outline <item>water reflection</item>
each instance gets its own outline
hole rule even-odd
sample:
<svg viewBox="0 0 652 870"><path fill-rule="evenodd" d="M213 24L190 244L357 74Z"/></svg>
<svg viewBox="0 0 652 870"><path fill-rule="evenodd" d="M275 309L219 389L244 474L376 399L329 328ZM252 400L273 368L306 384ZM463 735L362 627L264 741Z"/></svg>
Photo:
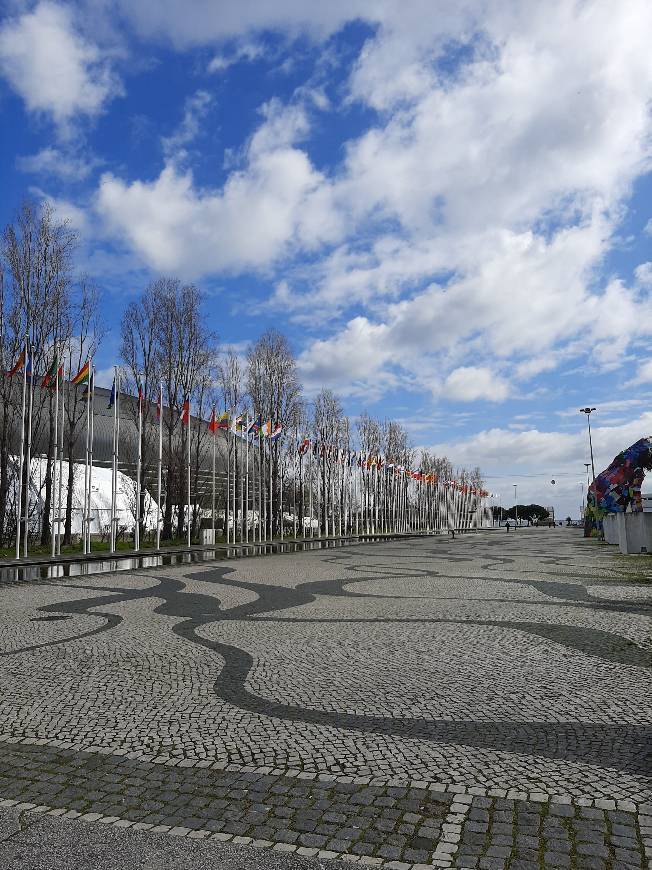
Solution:
<svg viewBox="0 0 652 870"><path fill-rule="evenodd" d="M401 535L391 536L363 535L355 537L314 540L293 540L269 543L253 543L177 552L135 556L127 555L118 555L96 560L88 559L55 563L10 566L0 567L0 583L22 581L63 578L176 565L193 564L227 558L235 558L305 551L341 547L353 544L402 537Z"/></svg>

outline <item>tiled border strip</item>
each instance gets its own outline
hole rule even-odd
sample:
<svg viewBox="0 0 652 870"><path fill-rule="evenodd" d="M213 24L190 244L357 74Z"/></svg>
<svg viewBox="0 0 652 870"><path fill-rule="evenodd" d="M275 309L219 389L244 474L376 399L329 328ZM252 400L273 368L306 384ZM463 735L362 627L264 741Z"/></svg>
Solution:
<svg viewBox="0 0 652 870"><path fill-rule="evenodd" d="M63 808L53 809L46 805L39 805L8 799L0 799L0 808L13 809L23 813L41 814L66 819L105 824L117 828L168 834L174 836L231 843L235 845L246 845L287 853L295 853L303 857L314 857L326 860L340 860L367 866L383 867L387 870L430 870L434 868L450 868L457 852L463 824L469 811L473 798L472 794L456 797L442 825L442 834L429 864L412 864L399 861L356 855L269 841L199 829L193 830L180 826L156 825L122 819L116 816L107 816L97 813L81 813ZM643 844L647 860L652 868L652 804L647 804L650 815L639 816L639 828L643 837ZM571 801L556 801L564 803Z"/></svg>
<svg viewBox="0 0 652 870"><path fill-rule="evenodd" d="M507 789L495 787L467 786L430 780L411 780L406 778L365 776L361 777L304 771L298 769L267 766L246 765L197 759L177 759L164 755L153 755L143 752L85 745L59 739L20 737L0 733L0 742L20 745L43 746L115 757L128 760L180 768L194 768L280 776L310 781L350 783L365 785L422 789L457 796L471 796L504 798L544 803L548 802L631 812L638 812L640 805L652 803L652 798L643 795L630 799L605 798L603 794L568 795L539 788L529 792L516 788Z"/></svg>

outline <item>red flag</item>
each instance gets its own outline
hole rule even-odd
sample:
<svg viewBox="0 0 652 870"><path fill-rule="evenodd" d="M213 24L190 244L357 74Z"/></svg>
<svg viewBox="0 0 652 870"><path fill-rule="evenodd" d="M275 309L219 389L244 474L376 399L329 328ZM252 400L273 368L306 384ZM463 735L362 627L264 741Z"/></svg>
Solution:
<svg viewBox="0 0 652 870"><path fill-rule="evenodd" d="M139 412L142 408L143 402L144 396L143 398L143 393L141 388L139 385L138 390L138 402Z"/></svg>
<svg viewBox="0 0 652 870"><path fill-rule="evenodd" d="M190 417L190 405L189 398L186 398L183 403L182 407L182 411L180 419L182 425L188 425Z"/></svg>
<svg viewBox="0 0 652 870"><path fill-rule="evenodd" d="M25 351L23 350L13 368L6 373L9 377L14 375L23 368L25 361Z"/></svg>
<svg viewBox="0 0 652 870"><path fill-rule="evenodd" d="M213 408L210 420L208 425L209 431L214 433L219 427L216 418L215 408Z"/></svg>
<svg viewBox="0 0 652 870"><path fill-rule="evenodd" d="M161 416L161 401L160 394L157 399L156 410L156 416L157 420L160 420Z"/></svg>

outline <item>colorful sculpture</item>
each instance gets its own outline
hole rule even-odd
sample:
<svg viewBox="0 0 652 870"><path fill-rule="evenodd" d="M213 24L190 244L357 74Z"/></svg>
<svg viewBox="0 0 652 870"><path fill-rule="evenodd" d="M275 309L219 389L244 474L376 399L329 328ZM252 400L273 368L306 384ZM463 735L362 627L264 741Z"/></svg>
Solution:
<svg viewBox="0 0 652 870"><path fill-rule="evenodd" d="M596 477L589 496L589 505L595 508L594 489L597 496L597 511L598 517L607 513L625 512L630 506L633 512L641 511L641 487L646 471L652 470L652 436L641 439L631 446L617 455L611 464Z"/></svg>

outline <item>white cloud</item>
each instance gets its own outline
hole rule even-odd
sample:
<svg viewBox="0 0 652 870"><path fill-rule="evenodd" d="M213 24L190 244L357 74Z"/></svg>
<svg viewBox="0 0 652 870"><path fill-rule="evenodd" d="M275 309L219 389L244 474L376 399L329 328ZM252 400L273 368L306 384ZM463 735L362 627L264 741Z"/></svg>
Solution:
<svg viewBox="0 0 652 870"><path fill-rule="evenodd" d="M449 398L465 402L485 399L491 401L501 401L507 398L509 394L509 385L505 380L487 368L474 366L464 366L455 369L449 374L444 383L444 394Z"/></svg>
<svg viewBox="0 0 652 870"><path fill-rule="evenodd" d="M303 0L249 0L245 3L215 3L210 0L187 0L182 5L176 0L138 0L137 4L129 0L121 0L122 12L143 36L164 38L179 47L211 44L265 30L294 34L306 33L321 39L339 28L345 23L359 17L376 19L380 5L372 0L331 0L327 3L307 3Z"/></svg>
<svg viewBox="0 0 652 870"><path fill-rule="evenodd" d="M543 431L532 428L519 432L511 428L496 428L485 430L466 438L437 443L429 447L434 453L447 456L457 466L470 466L481 462L488 488L497 493L504 507L512 506L514 497L513 484L518 484L517 494L519 503L555 504L559 516L577 516L586 480L585 462L589 461L588 437L584 426L572 434L561 431ZM596 424L592 426L596 473L607 467L619 452L652 432L652 413L647 412L624 424L609 426ZM643 488L652 491L652 478Z"/></svg>
<svg viewBox="0 0 652 870"><path fill-rule="evenodd" d="M150 266L196 276L222 270L270 269L284 261L272 302L297 317L335 315L334 333L307 347L300 360L307 379L355 389L398 378L438 395L474 395L468 360L487 377L475 377L477 393L497 402L514 393L510 382L528 380L576 356L593 355L598 366L619 366L631 340L652 333L643 265L633 289L614 278L604 286L595 277L616 233L633 180L650 168L652 76L647 35L652 28L652 9L645 0L618 6L606 0L579 5L557 0L535 9L504 0L489 4L462 2L433 12L428 0L336 3L308 7L297 0L227 6L196 2L182 8L171 0L125 4L124 13L143 34L165 38L179 46L234 43L212 58L217 72L239 56L255 55L264 29L322 38L356 17L375 26L352 70L345 101L357 100L378 111L373 125L346 144L340 164L317 172L309 153L310 102L297 96L287 107L272 99L239 164L222 187L197 187L190 171L180 169L186 132L167 146L168 165L155 180L127 183L111 173L104 176L96 204L109 227L131 245Z"/></svg>
<svg viewBox="0 0 652 870"><path fill-rule="evenodd" d="M647 383L652 383L652 358L639 364L635 377L630 381L630 385L635 385Z"/></svg>
<svg viewBox="0 0 652 870"><path fill-rule="evenodd" d="M94 116L101 111L106 101L120 92L120 87L101 50L75 29L71 8L44 0L31 11L14 18L7 19L0 29L0 70L24 101L29 111L49 114L62 127L76 115Z"/></svg>
<svg viewBox="0 0 652 870"><path fill-rule="evenodd" d="M23 172L55 177L67 182L85 180L100 163L96 158L68 152L52 147L46 147L33 155L18 157L16 163L18 168Z"/></svg>
<svg viewBox="0 0 652 870"><path fill-rule="evenodd" d="M639 285L647 288L652 286L652 262L646 262L637 266L635 270L635 278Z"/></svg>
<svg viewBox="0 0 652 870"><path fill-rule="evenodd" d="M203 121L213 102L213 98L207 91L200 89L186 99L182 121L177 130L169 136L162 139L162 145L163 151L167 158L179 162L187 156L186 147L195 140L200 132Z"/></svg>
<svg viewBox="0 0 652 870"><path fill-rule="evenodd" d="M233 51L226 53L218 53L212 58L207 67L207 73L221 73L230 67L242 61L252 62L265 54L265 48L261 42L244 41L237 45Z"/></svg>
<svg viewBox="0 0 652 870"><path fill-rule="evenodd" d="M194 277L216 271L238 271L267 268L282 256L299 247L312 248L335 231L330 218L323 176L315 170L306 154L293 144L307 131L307 122L300 108L293 106L286 108L273 101L263 108L264 120L251 139L246 152L246 162L243 168L232 172L222 189L196 189L191 171L182 171L172 157L155 181L126 183L111 173L102 176L96 203L97 210L112 232L126 239L151 267Z"/></svg>

